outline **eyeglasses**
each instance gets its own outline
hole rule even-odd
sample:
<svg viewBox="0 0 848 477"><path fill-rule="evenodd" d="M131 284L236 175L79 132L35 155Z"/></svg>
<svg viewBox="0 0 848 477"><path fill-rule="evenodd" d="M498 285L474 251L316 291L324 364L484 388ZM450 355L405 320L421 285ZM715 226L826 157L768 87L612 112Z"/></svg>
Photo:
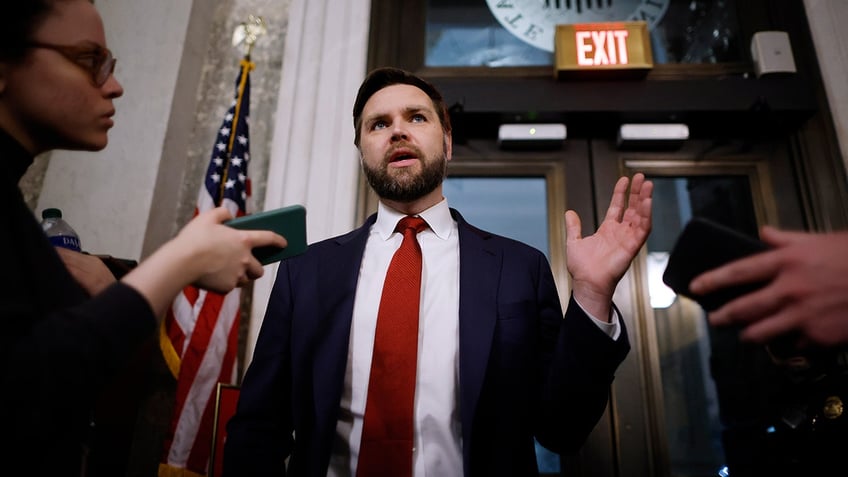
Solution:
<svg viewBox="0 0 848 477"><path fill-rule="evenodd" d="M95 85L99 87L103 85L113 73L115 68L116 60L109 49L96 45L81 46L71 45L59 45L37 42L31 42L26 45L30 48L36 48L49 49L57 52L89 73Z"/></svg>

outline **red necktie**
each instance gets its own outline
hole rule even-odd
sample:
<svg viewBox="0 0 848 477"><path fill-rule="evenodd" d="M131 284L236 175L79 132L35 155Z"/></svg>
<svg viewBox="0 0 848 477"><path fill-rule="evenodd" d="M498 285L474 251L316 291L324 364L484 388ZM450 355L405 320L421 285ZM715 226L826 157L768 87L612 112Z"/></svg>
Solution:
<svg viewBox="0 0 848 477"><path fill-rule="evenodd" d="M418 328L421 282L422 257L416 234L427 227L426 221L418 217L405 217L399 221L396 231L403 233L403 241L391 260L385 280L377 320L375 339L356 477L388 476L395 477L407 477L412 475L413 443L413 411L417 360Z"/></svg>

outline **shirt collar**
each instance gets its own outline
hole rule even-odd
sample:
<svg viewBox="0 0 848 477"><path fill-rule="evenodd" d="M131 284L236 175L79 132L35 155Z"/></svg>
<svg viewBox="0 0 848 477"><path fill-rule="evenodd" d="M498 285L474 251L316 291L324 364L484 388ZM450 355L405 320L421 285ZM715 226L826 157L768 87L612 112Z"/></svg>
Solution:
<svg viewBox="0 0 848 477"><path fill-rule="evenodd" d="M451 215L447 199L443 198L440 202L423 211L417 215L425 220L430 228L435 234L439 238L444 240L450 237L453 229L453 219ZM376 221L373 226L383 241L387 240L394 232L398 222L406 215L391 208L379 201Z"/></svg>

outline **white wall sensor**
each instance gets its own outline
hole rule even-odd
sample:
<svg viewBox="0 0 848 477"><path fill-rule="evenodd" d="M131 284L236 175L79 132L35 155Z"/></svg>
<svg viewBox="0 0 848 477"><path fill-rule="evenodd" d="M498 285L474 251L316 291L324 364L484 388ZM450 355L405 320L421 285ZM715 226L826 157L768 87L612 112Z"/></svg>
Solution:
<svg viewBox="0 0 848 477"><path fill-rule="evenodd" d="M504 124L500 125L498 133L498 144L501 148L510 149L516 149L557 148L562 146L568 133L564 124L555 124L545 123L543 124Z"/></svg>
<svg viewBox="0 0 848 477"><path fill-rule="evenodd" d="M751 53L756 75L758 78L765 74L782 73L796 73L796 68L790 43L788 33L783 31L761 31L753 34L751 41Z"/></svg>
<svg viewBox="0 0 848 477"><path fill-rule="evenodd" d="M619 147L653 147L666 148L679 147L683 142L689 138L689 129L686 124L678 123L647 123L645 124L622 124L619 129L617 143Z"/></svg>

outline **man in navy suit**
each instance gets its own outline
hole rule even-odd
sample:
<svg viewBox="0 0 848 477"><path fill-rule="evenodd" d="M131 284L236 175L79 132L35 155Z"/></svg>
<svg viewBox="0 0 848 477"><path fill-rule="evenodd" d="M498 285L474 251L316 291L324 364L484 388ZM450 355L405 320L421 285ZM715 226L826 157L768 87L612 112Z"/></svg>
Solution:
<svg viewBox="0 0 848 477"><path fill-rule="evenodd" d="M355 141L368 182L380 198L378 212L353 232L311 245L305 254L281 262L252 361L243 381L236 415L229 421L223 472L228 476L273 475L344 476L357 474L378 307L386 270L403 237L393 230L403 216L421 216L428 227L416 236L423 256L414 399L414 436L410 469L389 475L484 476L517 476L538 475L533 438L550 450L564 454L578 450L604 411L614 373L630 349L624 324L611 300L616 286L650 233L652 184L641 174L619 178L605 219L595 234L582 238L580 220L575 211L566 211L568 269L572 279L572 293L564 316L546 256L530 246L477 229L449 207L441 189L452 148L449 114L440 93L425 80L401 70L385 67L371 72L360 87L354 106Z"/></svg>

